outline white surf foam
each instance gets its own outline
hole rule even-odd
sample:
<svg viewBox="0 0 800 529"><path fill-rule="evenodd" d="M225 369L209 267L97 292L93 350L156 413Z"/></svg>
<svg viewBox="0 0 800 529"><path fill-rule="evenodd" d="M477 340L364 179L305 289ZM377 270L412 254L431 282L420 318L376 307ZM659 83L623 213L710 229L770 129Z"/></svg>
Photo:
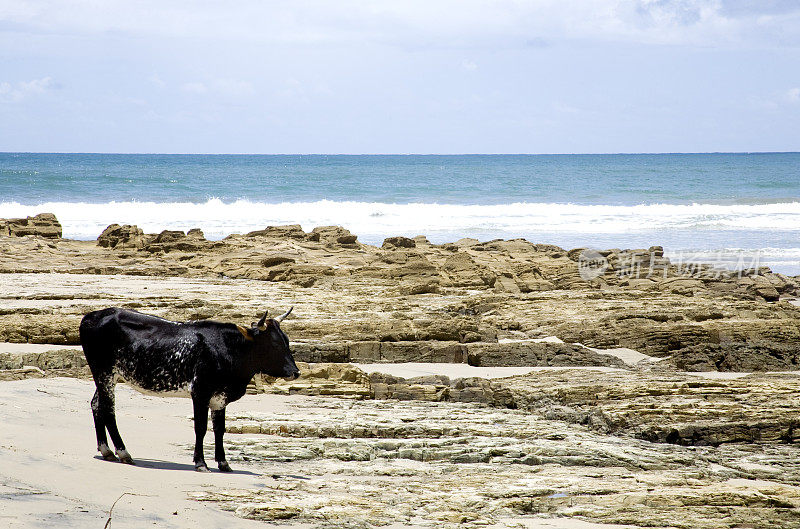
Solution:
<svg viewBox="0 0 800 529"><path fill-rule="evenodd" d="M450 240L455 235L481 238L481 234L510 237L527 236L538 233L574 233L593 234L638 233L663 230L773 230L800 231L800 202L754 205L690 204L686 205L648 204L630 206L541 203L518 203L495 205L461 205L426 203L397 204L364 202L339 202L333 201L262 203L243 200L232 202L211 199L203 203L171 202L131 202L89 203L51 202L34 205L0 202L0 217L19 217L47 211L55 213L63 225L65 238L94 239L109 223L136 224L147 232L158 232L164 229L202 228L208 238L219 239L231 233L260 229L268 225L301 224L306 231L316 226L335 224L345 226L365 241L378 241L384 236L426 234L435 238L438 233Z"/></svg>
<svg viewBox="0 0 800 529"><path fill-rule="evenodd" d="M763 265L767 265L773 268L780 268L793 271L800 270L800 247L786 248L762 247L764 248L723 248L710 250L704 249L700 250L688 249L665 252L674 264L694 262L699 262L712 264L722 268L733 270L747 268L753 268Z"/></svg>

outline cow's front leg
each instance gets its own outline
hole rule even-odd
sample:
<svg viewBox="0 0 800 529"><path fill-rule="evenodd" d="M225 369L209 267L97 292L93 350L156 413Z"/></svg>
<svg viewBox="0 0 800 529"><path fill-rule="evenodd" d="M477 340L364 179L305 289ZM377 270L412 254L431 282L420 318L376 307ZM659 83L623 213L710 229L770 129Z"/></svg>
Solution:
<svg viewBox="0 0 800 529"><path fill-rule="evenodd" d="M209 399L197 394L192 395L194 411L194 421L196 440L194 454L194 460L195 470L199 472L208 472L208 468L204 459L203 440L207 431L208 419Z"/></svg>
<svg viewBox="0 0 800 529"><path fill-rule="evenodd" d="M230 472L231 468L226 460L224 451L223 440L223 436L225 432L225 409L224 407L218 410L212 410L211 415L215 438L215 459L217 462L219 470L223 472Z"/></svg>

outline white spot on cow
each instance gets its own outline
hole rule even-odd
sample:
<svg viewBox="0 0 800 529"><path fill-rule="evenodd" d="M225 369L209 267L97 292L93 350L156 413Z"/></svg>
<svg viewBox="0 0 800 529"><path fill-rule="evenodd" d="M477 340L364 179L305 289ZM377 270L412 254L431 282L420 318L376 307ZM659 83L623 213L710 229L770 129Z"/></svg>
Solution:
<svg viewBox="0 0 800 529"><path fill-rule="evenodd" d="M98 446L98 449L103 457L108 457L113 455L113 453L110 449L107 444L103 443Z"/></svg>
<svg viewBox="0 0 800 529"><path fill-rule="evenodd" d="M212 410L217 411L224 408L227 403L227 399L225 394L214 394L211 398L209 402L209 408Z"/></svg>

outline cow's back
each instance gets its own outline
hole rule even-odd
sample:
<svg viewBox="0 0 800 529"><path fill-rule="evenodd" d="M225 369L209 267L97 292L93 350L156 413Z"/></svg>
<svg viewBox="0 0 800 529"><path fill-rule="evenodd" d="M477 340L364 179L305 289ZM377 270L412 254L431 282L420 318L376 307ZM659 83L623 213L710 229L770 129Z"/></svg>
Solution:
<svg viewBox="0 0 800 529"><path fill-rule="evenodd" d="M202 337L193 331L191 327L134 311L116 308L110 308L89 313L83 318L80 328L81 341L87 361L93 373L97 371L119 373L128 381L145 389L156 391L165 391L177 389L190 383L202 352Z"/></svg>

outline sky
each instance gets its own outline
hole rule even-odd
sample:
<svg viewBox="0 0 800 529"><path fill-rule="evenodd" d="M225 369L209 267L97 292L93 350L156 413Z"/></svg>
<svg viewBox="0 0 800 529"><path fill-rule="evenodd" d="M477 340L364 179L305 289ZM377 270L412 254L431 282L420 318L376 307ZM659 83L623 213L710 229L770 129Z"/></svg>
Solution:
<svg viewBox="0 0 800 529"><path fill-rule="evenodd" d="M800 151L800 0L531 0L275 1L97 0L0 0L0 151L220 153L539 153Z"/></svg>

